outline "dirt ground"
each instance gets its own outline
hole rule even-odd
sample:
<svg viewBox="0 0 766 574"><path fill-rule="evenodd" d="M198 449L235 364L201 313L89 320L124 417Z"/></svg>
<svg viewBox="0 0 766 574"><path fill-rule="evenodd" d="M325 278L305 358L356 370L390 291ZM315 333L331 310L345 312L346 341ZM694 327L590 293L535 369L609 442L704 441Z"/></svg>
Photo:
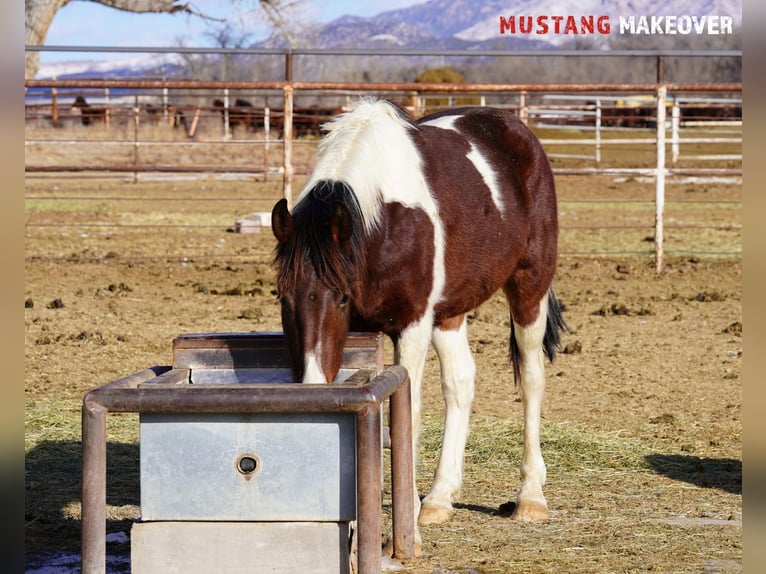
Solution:
<svg viewBox="0 0 766 574"><path fill-rule="evenodd" d="M477 393L466 460L465 482L451 522L422 528L424 555L406 564L406 572L443 574L477 572L741 572L742 335L741 260L737 257L672 254L658 276L646 237L651 228L612 232L597 231L589 241L603 250L615 247L639 254L577 255L580 231L562 231L562 251L555 280L569 328L559 360L547 367L548 384L543 414L543 451L548 467L547 494L551 515L547 522L516 524L498 511L499 505L515 498L521 449L520 404L507 358L508 312L502 296L494 296L470 315L469 331L478 369ZM231 233L235 218L270 209L279 192L278 183L183 181L129 184L121 180L91 180L39 177L27 181L26 312L26 531L28 556L79 546L79 472L80 402L87 390L149 366L171 364L171 340L182 333L281 330L270 257L274 242L269 230L256 234ZM108 532L126 532L138 513L136 419L129 414L110 418ZM426 375L424 430L418 481L420 493L426 492L435 466L442 413L436 360L431 354ZM695 245L721 245L715 233L726 233L727 248L740 240L728 232L675 229L671 235ZM676 221L719 222L722 209L677 206ZM689 185L671 193L728 198L739 190ZM579 222L590 213L611 221L615 213L572 203L562 221L576 212ZM576 200L584 187L575 178L559 185L563 200ZM620 189L639 198L652 192L638 182L628 182ZM651 223L651 208L633 216ZM128 553L127 545L109 545L110 552ZM590 181L590 193L600 194L605 188Z"/></svg>

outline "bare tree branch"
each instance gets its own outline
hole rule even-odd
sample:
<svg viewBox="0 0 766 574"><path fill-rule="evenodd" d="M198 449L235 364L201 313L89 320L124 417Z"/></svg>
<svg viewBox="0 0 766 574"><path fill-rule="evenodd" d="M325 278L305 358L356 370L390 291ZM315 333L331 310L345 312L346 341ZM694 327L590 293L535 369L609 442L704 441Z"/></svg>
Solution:
<svg viewBox="0 0 766 574"><path fill-rule="evenodd" d="M223 22L223 19L213 17L200 11L190 3L184 2L177 0L89 0L97 3L120 10L137 13L167 13L171 14L180 13L184 13L205 19L214 21Z"/></svg>
<svg viewBox="0 0 766 574"><path fill-rule="evenodd" d="M266 16L272 23L285 37L288 41L288 45L293 48L296 44L296 38L284 17L285 3L280 0L260 0L260 5Z"/></svg>
<svg viewBox="0 0 766 574"><path fill-rule="evenodd" d="M124 11L136 13L148 13L187 14L209 21L221 23L226 20L203 12L192 3L180 0L87 0L109 7ZM40 45L44 43L53 18L60 9L69 4L70 0L25 0L25 41L27 45ZM280 13L294 4L283 0L249 0L252 4L261 6L267 18L273 25L278 27L290 40L292 45L294 38L289 31L289 26ZM39 66L39 52L28 52L25 56L25 76L29 78L36 76Z"/></svg>

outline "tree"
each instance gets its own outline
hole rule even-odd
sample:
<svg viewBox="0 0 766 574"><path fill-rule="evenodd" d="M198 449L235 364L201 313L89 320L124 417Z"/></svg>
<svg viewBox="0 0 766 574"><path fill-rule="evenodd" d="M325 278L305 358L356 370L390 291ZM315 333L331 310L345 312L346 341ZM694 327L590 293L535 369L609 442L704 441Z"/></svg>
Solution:
<svg viewBox="0 0 766 574"><path fill-rule="evenodd" d="M43 45L54 16L59 10L68 4L72 0L25 0L25 44L30 45ZM180 0L84 0L97 3L120 10L137 13L163 13L174 14L179 13L196 16L207 20L221 22L221 19L202 12L195 8L191 3ZM283 14L287 8L292 7L297 3L287 0L248 0L253 4L258 4L264 13L267 20L277 27L286 30L287 26ZM25 77L30 78L35 76L39 67L39 52L27 52L25 56ZM238 0L244 4L246 0Z"/></svg>
<svg viewBox="0 0 766 574"><path fill-rule="evenodd" d="M445 83L462 84L467 82L465 76L450 66L443 66L426 70L418 75L415 80L416 83ZM464 105L478 105L480 102L480 97L465 96L461 97L446 96L442 98L428 98L428 107L427 105L424 113L438 110L441 107L453 105L463 106Z"/></svg>

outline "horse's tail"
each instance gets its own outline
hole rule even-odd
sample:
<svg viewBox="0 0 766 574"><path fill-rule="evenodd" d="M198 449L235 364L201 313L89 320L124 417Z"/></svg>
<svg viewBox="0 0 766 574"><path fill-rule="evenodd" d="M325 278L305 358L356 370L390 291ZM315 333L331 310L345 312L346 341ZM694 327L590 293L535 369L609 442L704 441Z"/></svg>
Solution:
<svg viewBox="0 0 766 574"><path fill-rule="evenodd" d="M561 333L567 330L567 326L564 320L562 312L564 308L553 287L550 287L547 294L548 300L548 305L546 321L546 328L543 341L543 349L546 356L552 364L553 363L557 352L561 350ZM514 374L514 382L517 383L520 379L520 353L515 333L514 321L511 318L510 351Z"/></svg>

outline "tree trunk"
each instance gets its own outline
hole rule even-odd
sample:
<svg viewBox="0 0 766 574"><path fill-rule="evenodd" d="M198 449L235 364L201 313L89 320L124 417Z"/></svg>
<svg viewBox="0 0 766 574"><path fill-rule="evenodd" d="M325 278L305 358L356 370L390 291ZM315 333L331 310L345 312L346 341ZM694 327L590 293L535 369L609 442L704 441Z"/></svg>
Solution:
<svg viewBox="0 0 766 574"><path fill-rule="evenodd" d="M30 45L43 45L52 21L58 10L68 4L70 0L25 0L25 44ZM182 12L202 17L206 16L193 10L187 3L176 0L89 0L106 6L125 11L140 13L171 13ZM36 75L39 67L39 52L26 52L25 57L25 78L32 78Z"/></svg>
<svg viewBox="0 0 766 574"><path fill-rule="evenodd" d="M44 41L53 18L58 10L67 4L70 0L25 0L25 43L28 45L42 45ZM25 78L34 78L39 67L39 52L26 52L25 57Z"/></svg>

